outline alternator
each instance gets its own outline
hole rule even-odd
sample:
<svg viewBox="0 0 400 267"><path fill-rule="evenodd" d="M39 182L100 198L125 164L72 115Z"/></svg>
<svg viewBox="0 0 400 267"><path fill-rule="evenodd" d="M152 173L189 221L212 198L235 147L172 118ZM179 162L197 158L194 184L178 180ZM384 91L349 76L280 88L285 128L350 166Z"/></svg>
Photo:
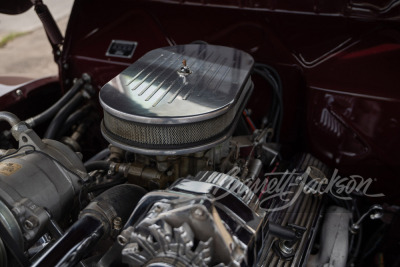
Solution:
<svg viewBox="0 0 400 267"><path fill-rule="evenodd" d="M191 266L252 266L257 259L257 251L261 251L267 223L264 211L258 209L258 199L250 189L236 178L218 172L202 172L194 177L189 177L178 182L167 191L149 193L144 197L132 216L127 228L121 234L117 239L122 248L122 261L132 266ZM145 216L136 221L144 210L148 210Z"/></svg>

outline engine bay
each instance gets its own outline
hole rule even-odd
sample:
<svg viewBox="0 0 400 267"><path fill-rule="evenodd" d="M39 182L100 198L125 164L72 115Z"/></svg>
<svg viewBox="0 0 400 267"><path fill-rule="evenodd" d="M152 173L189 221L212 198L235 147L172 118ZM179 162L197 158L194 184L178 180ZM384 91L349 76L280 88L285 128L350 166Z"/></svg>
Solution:
<svg viewBox="0 0 400 267"><path fill-rule="evenodd" d="M193 1L118 1L114 3L76 0L65 37L59 44L48 34L60 72L59 77L41 79L15 87L0 95L0 266L150 266L154 267L191 266L336 266L398 266L400 197L398 190L399 140L397 78L395 60L399 58L396 23L385 17L374 20L372 14L352 12L333 17L342 9L327 5L323 13L307 6L270 6L246 1L239 5L228 1L219 4ZM364 74L378 61L382 69L369 76ZM321 40L309 37L316 32Z"/></svg>

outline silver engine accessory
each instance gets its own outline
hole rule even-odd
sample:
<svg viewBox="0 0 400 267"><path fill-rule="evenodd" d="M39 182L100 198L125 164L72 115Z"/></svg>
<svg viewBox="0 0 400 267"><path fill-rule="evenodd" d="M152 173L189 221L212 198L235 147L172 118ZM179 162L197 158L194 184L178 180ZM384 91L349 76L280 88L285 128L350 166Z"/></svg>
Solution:
<svg viewBox="0 0 400 267"><path fill-rule="evenodd" d="M0 209L1 216L0 221L20 247L27 244L31 244L44 233L45 226L66 216L72 207L74 198L81 188L81 182L86 179L87 174L80 158L71 149L59 142L45 139L41 140L38 135L25 124L17 119L11 125L13 135L19 143L19 148L6 151L0 158ZM0 247L1 252L5 255L4 246Z"/></svg>
<svg viewBox="0 0 400 267"><path fill-rule="evenodd" d="M245 182L234 176L214 171L206 171L178 180L165 191L153 191L143 197L128 221L113 247L99 261L98 266L107 266L123 263L133 266L259 266L303 266L307 264L321 218L322 206L322 195L306 186L315 183L324 175L322 168L315 159L308 155L302 157L298 165L299 175L282 177L281 188L286 197L270 195L268 191L263 195L259 191L265 186L250 179Z"/></svg>
<svg viewBox="0 0 400 267"><path fill-rule="evenodd" d="M178 155L198 152L213 147L227 139L231 136L237 121L252 91L253 86L249 76L254 62L252 57L246 53L236 49L221 46L190 44L161 48L149 52L105 85L100 92L100 102L104 110L104 118L102 124L102 132L105 138L111 143L126 150L148 155Z"/></svg>
<svg viewBox="0 0 400 267"><path fill-rule="evenodd" d="M282 264L297 266L301 263L305 264L308 253L304 253L311 244L316 232L314 222L320 217L316 206L320 206L319 197L305 195L300 201L300 205L292 205L287 216L294 217L283 222L276 218L286 214L280 210L276 213L262 209L258 194L253 192L254 188L250 187L235 177L217 172L207 171L177 181L165 191L154 191L146 195L137 206L118 238L118 243L103 257L97 266L108 266L116 263L115 259L121 259L123 263L134 266L254 266L276 257L276 262L270 262L271 266ZM303 219L306 206L316 208ZM301 180L298 184L300 192L303 187ZM282 244L280 248L275 249L276 244Z"/></svg>
<svg viewBox="0 0 400 267"><path fill-rule="evenodd" d="M201 172L194 177L189 177L179 181L164 192L158 191L147 194L141 201L128 222L127 226L118 237L119 244L122 248L122 261L130 266L251 266L257 261L257 252L262 250L263 237L267 232L267 222L264 211L259 209L258 197L244 184L238 179L222 173L211 172Z"/></svg>

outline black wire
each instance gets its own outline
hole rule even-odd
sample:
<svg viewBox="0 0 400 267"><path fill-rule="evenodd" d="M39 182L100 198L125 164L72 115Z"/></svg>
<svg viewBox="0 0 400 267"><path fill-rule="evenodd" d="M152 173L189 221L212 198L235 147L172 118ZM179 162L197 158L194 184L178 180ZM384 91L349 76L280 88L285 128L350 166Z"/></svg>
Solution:
<svg viewBox="0 0 400 267"><path fill-rule="evenodd" d="M274 95L273 93L272 97L270 110L268 116L268 123L269 121L272 125L274 120L275 116L276 118L276 113L279 108L278 99L275 93Z"/></svg>
<svg viewBox="0 0 400 267"><path fill-rule="evenodd" d="M5 155L1 157L0 158L0 162L7 159L19 156L26 155L25 151L24 153L17 154L21 149L26 147L30 147L34 149L35 149L33 145L24 145L20 147L15 151L9 154Z"/></svg>
<svg viewBox="0 0 400 267"><path fill-rule="evenodd" d="M273 123L273 124L276 129L278 138L279 140L280 126L282 121L283 115L283 108L282 91L280 79L278 80L269 72L268 68L258 68L260 69L255 69L255 72L267 80L267 81L271 86L276 97L277 97L279 103L279 109L277 109ZM279 125L277 122L277 117L279 114ZM275 72L277 76L277 74L275 71L274 74Z"/></svg>
<svg viewBox="0 0 400 267"><path fill-rule="evenodd" d="M268 114L271 122L271 116L273 116L272 122L272 126L275 131L275 142L279 142L280 131L283 119L283 109L282 88L282 84L279 76L277 72L273 68L269 66L264 64L256 63L255 67L254 72L259 75L263 78L269 83L273 90L274 96L273 102L277 102L274 100L277 99L278 101L277 105L273 103L271 109L273 114ZM275 111L274 112L275 106L277 106Z"/></svg>
<svg viewBox="0 0 400 267"><path fill-rule="evenodd" d="M275 84L276 88L276 95L277 95L280 107L279 118L279 123L276 127L278 132L277 133L278 138L279 138L281 127L283 119L283 105L282 86L281 81L279 76L277 72L271 67L267 65L264 65L265 70L268 76L270 76L270 77ZM271 74L270 72L274 73L275 74Z"/></svg>
<svg viewBox="0 0 400 267"><path fill-rule="evenodd" d="M271 76L267 74L265 74L265 71L257 70L255 70L256 72L257 73L265 79L267 80L267 81L272 87L274 91L273 98L273 100L271 108L272 112L271 111L269 115L274 118L269 120L272 121L273 128L276 129L278 125L277 126L278 115L279 117L281 111L280 109L281 105L281 101L279 98L279 94L277 91L277 84ZM278 103L276 103L275 99L279 100L278 101Z"/></svg>
<svg viewBox="0 0 400 267"><path fill-rule="evenodd" d="M260 63L255 63L255 67L265 68L266 69L273 74L275 79L278 83L279 87L282 87L282 83L280 77L278 73L275 69L270 66L266 64Z"/></svg>

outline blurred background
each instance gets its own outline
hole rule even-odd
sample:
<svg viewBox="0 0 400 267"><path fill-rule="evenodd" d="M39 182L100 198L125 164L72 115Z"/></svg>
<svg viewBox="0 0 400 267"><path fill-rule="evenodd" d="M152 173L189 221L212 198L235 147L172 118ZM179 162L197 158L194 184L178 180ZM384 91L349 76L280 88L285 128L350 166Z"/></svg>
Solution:
<svg viewBox="0 0 400 267"><path fill-rule="evenodd" d="M21 76L31 78L37 78L54 75L58 74L57 66L54 62L51 47L48 40L41 23L33 8L26 12L18 15L10 15L0 14L0 76ZM44 4L46 4L56 21L64 36L69 16L73 4L73 0L43 0Z"/></svg>

